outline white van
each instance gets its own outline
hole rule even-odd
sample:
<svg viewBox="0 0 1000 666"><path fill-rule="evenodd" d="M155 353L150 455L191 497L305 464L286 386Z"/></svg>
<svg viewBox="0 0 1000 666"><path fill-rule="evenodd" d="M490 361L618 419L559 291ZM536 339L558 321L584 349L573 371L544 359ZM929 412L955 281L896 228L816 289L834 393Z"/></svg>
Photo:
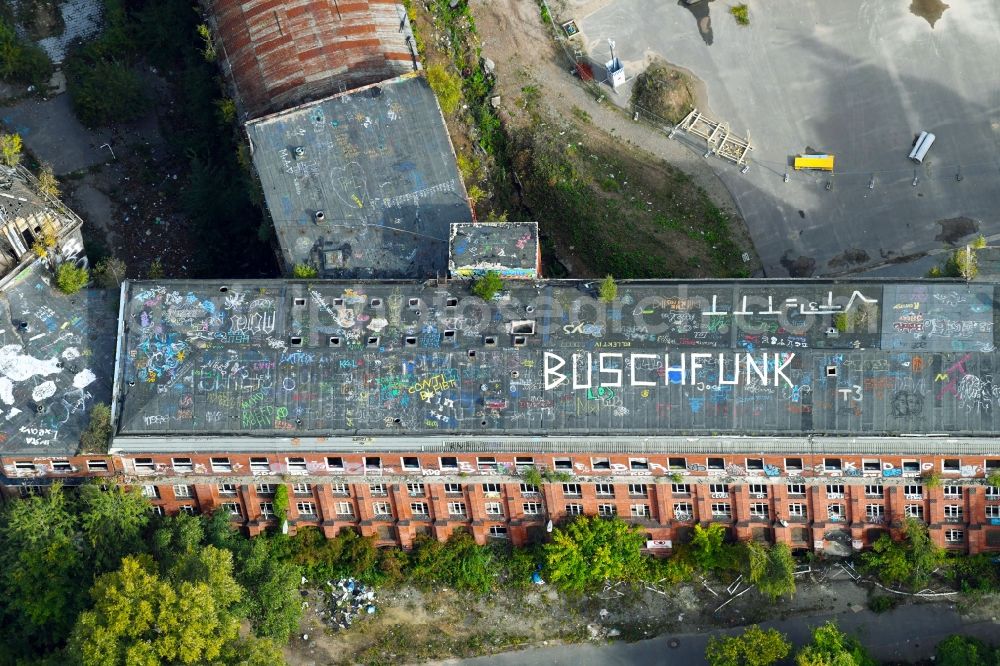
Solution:
<svg viewBox="0 0 1000 666"><path fill-rule="evenodd" d="M920 165L929 149L935 140L935 135L926 131L922 131L918 137L909 155L909 159Z"/></svg>

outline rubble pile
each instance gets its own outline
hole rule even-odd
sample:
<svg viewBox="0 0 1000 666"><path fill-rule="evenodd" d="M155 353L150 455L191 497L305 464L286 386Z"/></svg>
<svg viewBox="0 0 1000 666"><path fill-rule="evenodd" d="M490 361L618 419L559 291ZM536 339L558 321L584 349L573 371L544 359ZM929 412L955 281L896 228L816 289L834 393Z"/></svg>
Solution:
<svg viewBox="0 0 1000 666"><path fill-rule="evenodd" d="M333 629L348 629L359 616L374 614L376 610L374 588L352 578L344 578L337 581L327 581L328 590L324 595L325 608L317 612L327 625Z"/></svg>

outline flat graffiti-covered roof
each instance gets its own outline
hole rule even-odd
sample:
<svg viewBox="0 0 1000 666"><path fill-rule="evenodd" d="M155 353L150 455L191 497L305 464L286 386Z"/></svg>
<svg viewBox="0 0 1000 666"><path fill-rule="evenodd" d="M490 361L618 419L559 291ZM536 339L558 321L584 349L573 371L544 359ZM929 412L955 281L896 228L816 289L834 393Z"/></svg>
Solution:
<svg viewBox="0 0 1000 666"><path fill-rule="evenodd" d="M448 245L450 224L471 221L472 215L447 130L433 92L421 74L411 74L305 105L246 124L254 159L286 265L309 263L319 268L321 277L399 279L445 276L448 268Z"/></svg>
<svg viewBox="0 0 1000 666"><path fill-rule="evenodd" d="M995 387L994 285L939 282L621 282L614 304L596 299L597 281L511 281L489 305L471 294L466 283L253 281L220 285L192 282L131 283L125 294L126 336L117 380L120 437L148 436L169 446L170 437L396 437L513 436L536 437L651 435L731 436L874 435L945 433L981 436L1000 432L999 391Z"/></svg>

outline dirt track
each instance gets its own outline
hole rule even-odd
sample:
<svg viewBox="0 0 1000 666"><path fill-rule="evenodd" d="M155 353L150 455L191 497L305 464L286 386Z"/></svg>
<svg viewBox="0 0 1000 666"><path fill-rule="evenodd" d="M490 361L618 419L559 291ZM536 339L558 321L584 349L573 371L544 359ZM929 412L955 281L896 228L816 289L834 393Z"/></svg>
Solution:
<svg viewBox="0 0 1000 666"><path fill-rule="evenodd" d="M611 134L627 144L637 146L687 172L709 195L718 206L728 213L738 215L738 211L730 193L701 156L646 125L631 121L626 114L608 102L597 103L569 72L570 65L561 49L554 45L552 36L542 23L537 4L524 0L469 0L482 39L483 55L496 63L499 89L504 107L509 108L520 94L520 89L529 81L538 81L542 100L555 115L566 118L575 105L591 114L594 123L581 125L580 130L592 135ZM569 0L564 11L555 2L552 6L556 22L586 15L607 4L609 0Z"/></svg>

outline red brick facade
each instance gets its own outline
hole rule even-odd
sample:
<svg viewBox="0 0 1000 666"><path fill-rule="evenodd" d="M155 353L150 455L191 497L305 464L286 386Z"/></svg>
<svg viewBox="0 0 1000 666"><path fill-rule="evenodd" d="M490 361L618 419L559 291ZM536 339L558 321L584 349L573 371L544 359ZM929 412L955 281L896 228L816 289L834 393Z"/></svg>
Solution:
<svg viewBox="0 0 1000 666"><path fill-rule="evenodd" d="M778 540L798 549L841 551L866 547L885 530L895 530L907 514L924 519L938 545L972 553L1000 550L1000 491L984 484L985 477L1000 470L1000 457L804 455L605 454L329 453L154 454L133 456L88 456L65 459L2 458L5 496L26 494L62 478L69 482L96 476L143 487L159 512L209 511L226 506L251 536L274 524L269 515L275 485L285 483L290 488L289 527L318 526L330 537L346 527L377 537L380 544L410 546L419 533L444 539L456 528L468 529L479 542L502 537L521 545L541 535L549 519L555 522L575 513L619 516L642 527L654 552L665 552L687 538L693 523L724 522L737 538ZM550 480L535 487L516 476L531 467L546 472ZM931 471L942 485L925 482Z"/></svg>

